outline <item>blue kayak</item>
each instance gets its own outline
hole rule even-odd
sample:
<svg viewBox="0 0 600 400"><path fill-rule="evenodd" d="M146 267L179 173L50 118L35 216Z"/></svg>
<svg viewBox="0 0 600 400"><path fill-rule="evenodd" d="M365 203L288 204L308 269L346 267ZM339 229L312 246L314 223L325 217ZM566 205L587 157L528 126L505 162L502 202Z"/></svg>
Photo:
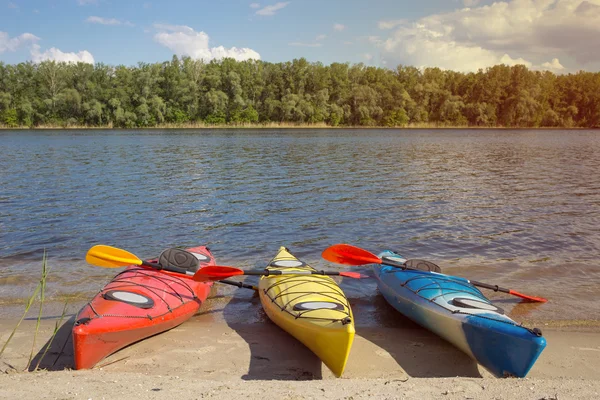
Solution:
<svg viewBox="0 0 600 400"><path fill-rule="evenodd" d="M391 262L402 262L407 261L401 256L391 251L385 251L378 256L383 259L384 264L374 266L374 270L380 292L391 305L402 314L456 346L496 376L510 376L525 377L547 344L539 329L529 329L517 323L504 314L502 310L491 303L478 289L463 278L427 271L402 269L385 264L386 257Z"/></svg>

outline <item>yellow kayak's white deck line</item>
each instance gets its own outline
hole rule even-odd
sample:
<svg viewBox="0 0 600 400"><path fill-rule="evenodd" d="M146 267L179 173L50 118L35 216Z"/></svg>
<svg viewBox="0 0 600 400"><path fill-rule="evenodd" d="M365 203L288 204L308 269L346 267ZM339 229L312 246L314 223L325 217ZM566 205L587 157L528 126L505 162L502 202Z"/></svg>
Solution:
<svg viewBox="0 0 600 400"><path fill-rule="evenodd" d="M271 320L301 342L317 355L330 370L338 377L342 375L346 364L355 334L353 315L347 298L334 280L324 275L272 275L261 277L258 285L261 302L265 311ZM268 270L301 271L317 271L295 257L284 247L280 247L279 251L266 268Z"/></svg>

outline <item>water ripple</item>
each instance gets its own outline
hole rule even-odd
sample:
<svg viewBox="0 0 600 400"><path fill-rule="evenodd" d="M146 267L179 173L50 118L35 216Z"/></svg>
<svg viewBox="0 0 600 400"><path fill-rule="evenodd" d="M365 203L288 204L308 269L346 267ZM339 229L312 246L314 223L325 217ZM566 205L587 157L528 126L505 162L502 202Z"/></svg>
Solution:
<svg viewBox="0 0 600 400"><path fill-rule="evenodd" d="M557 300L531 312L537 317L559 317L568 309L570 319L577 315L600 319L600 305L582 300L578 293L592 294L600 288L598 261L600 251L600 136L596 131L456 130L257 130L149 131L3 131L0 136L0 300L24 295L18 285L12 285L15 274L26 283L37 279L41 255L46 248L61 292L93 293L99 286L98 271L86 265L83 259L88 248L99 242L124 248L143 257L155 255L167 246L209 245L224 265L263 266L283 244L318 267L333 268L318 257L324 248L336 242L354 243L375 252L389 247L412 257L428 258L457 273L469 274L473 278L522 287ZM374 283L345 280L343 284L349 294L364 297L375 294ZM95 279L83 283L89 273Z"/></svg>

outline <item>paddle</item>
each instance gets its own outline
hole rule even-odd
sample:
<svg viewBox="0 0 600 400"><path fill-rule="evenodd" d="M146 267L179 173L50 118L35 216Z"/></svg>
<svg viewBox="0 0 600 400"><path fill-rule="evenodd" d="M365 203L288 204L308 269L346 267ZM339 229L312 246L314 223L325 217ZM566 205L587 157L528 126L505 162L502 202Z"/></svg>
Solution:
<svg viewBox="0 0 600 400"><path fill-rule="evenodd" d="M194 273L186 269L173 266L166 266L156 263L152 263L141 259L135 255L125 250L105 245L95 245L86 253L86 261L90 264L106 268L115 268L133 265L146 266L158 270L163 270L185 275L190 279L193 277Z"/></svg>
<svg viewBox="0 0 600 400"><path fill-rule="evenodd" d="M245 275L265 276L278 275L292 275L296 276L303 275L317 275L340 276L358 279L368 277L359 273L353 272L323 271L305 271L283 270L264 270L248 271L232 267L218 266L208 266L199 269L196 273L193 278L196 281L217 281L234 276Z"/></svg>
<svg viewBox="0 0 600 400"><path fill-rule="evenodd" d="M193 272L186 269L170 265L164 265L157 263L153 263L142 260L135 255L125 250L105 245L96 245L91 248L86 255L86 261L93 265L108 268L115 268L132 265L138 265L147 267L158 270L164 273L182 278L192 279L200 282L205 281L214 279L205 279L203 273ZM233 284L240 287L246 286L239 286L237 282L231 281L222 283ZM217 267L228 269L238 269L231 267Z"/></svg>
<svg viewBox="0 0 600 400"><path fill-rule="evenodd" d="M361 248L346 244L336 244L323 251L322 256L325 259L332 262L348 265L383 264L404 269L415 270L420 270L406 265L411 260L405 260L402 262L386 257L381 258ZM548 302L545 298L531 296L520 293L510 289L503 288L498 286L471 280L464 278L456 277L464 280L472 285L498 291L516 296L532 302Z"/></svg>

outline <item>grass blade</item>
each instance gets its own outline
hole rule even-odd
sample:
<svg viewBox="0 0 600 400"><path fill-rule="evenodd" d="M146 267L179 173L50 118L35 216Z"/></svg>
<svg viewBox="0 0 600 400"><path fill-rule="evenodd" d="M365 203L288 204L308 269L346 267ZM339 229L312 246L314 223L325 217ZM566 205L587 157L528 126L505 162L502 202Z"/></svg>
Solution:
<svg viewBox="0 0 600 400"><path fill-rule="evenodd" d="M41 287L41 284L38 284L32 295L29 299L26 306L24 313L15 327L9 337L0 351L0 356L1 356L14 335L27 314L37 295Z"/></svg>
<svg viewBox="0 0 600 400"><path fill-rule="evenodd" d="M40 304L38 316L36 322L36 327L33 340L31 351L28 362L24 370L28 370L33 359L34 351L37 338L39 331L43 311L43 307L45 299L46 282L48 271L47 264L46 251L44 250L43 258L42 263L42 273L40 281Z"/></svg>

